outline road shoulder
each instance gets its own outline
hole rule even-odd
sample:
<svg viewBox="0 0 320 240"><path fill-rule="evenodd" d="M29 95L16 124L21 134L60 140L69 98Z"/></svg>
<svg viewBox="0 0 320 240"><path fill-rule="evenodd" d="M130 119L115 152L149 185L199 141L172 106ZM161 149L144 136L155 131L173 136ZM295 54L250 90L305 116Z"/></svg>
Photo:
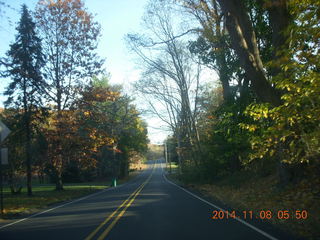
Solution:
<svg viewBox="0 0 320 240"><path fill-rule="evenodd" d="M201 188L201 184L185 184L173 176L164 171L163 174L166 180L172 183L196 196L196 198L202 199L210 205L215 205L218 209L213 207L211 211L218 210L224 210L230 212L234 211L238 213L245 211L250 211L247 209L243 209L238 206L227 203L227 201L222 201L216 197L214 193L211 192L209 193L205 191ZM289 232L277 225L276 225L265 219L266 220L257 219L254 217L251 219L241 219L244 224L248 223L248 225L252 225L252 228L256 228L268 234L270 233L271 237L275 237L277 239L288 239L292 240L297 239L302 239L304 238L292 236L294 235Z"/></svg>

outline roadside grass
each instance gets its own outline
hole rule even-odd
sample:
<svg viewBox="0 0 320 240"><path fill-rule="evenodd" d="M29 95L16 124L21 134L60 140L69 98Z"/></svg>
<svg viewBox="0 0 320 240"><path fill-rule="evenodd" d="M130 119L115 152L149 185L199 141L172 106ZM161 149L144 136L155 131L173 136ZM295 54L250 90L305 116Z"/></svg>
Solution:
<svg viewBox="0 0 320 240"><path fill-rule="evenodd" d="M166 165L166 171L169 172L170 172L170 169L173 175L175 173L178 172L178 164L175 162L167 162Z"/></svg>
<svg viewBox="0 0 320 240"><path fill-rule="evenodd" d="M27 191L26 187L22 188L21 193L19 194L12 195L8 187L4 187L3 191L4 199L4 219L20 218L21 217L32 214L46 208L56 204L68 201L82 197L93 193L109 187L111 186L111 181L102 181L100 182L92 182L76 183L64 184L64 190L60 191L55 191L55 184L35 184L32 189L33 193L32 197L27 196ZM130 172L128 177L121 179L117 180L117 186L131 180L133 178L139 174L143 170L136 170Z"/></svg>
<svg viewBox="0 0 320 240"><path fill-rule="evenodd" d="M272 211L272 217L269 221L277 227L293 234L299 236L309 239L319 239L320 235L320 184L320 179L316 178L304 180L294 185L287 186L286 188L280 190L277 186L277 177L274 175L263 177L252 176L246 172L240 172L209 184L195 183L184 183L177 173L169 175L170 179L190 189L193 189L210 198L216 199L240 212L244 210L253 212L258 216L261 211ZM296 219L296 211L301 211L306 209L308 214L307 219ZM278 219L277 212L288 210L290 217L289 219Z"/></svg>
<svg viewBox="0 0 320 240"><path fill-rule="evenodd" d="M54 204L78 198L82 196L90 194L107 187L104 183L80 183L78 184L66 184L63 191L56 191L55 186L50 184L33 186L33 196L29 197L26 192L26 188L23 188L20 194L11 195L9 188L4 188L4 218L12 218L19 217L37 212L39 210Z"/></svg>

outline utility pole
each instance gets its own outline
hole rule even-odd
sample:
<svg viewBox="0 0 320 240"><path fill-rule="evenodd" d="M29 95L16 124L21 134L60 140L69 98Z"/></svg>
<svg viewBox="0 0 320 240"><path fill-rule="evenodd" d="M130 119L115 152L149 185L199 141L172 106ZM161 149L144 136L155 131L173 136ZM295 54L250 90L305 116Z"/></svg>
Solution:
<svg viewBox="0 0 320 240"><path fill-rule="evenodd" d="M168 162L167 159L168 161L167 156L168 158L167 153L167 142L165 142L164 147L164 153L165 157L166 167L167 167Z"/></svg>
<svg viewBox="0 0 320 240"><path fill-rule="evenodd" d="M167 156L169 164L169 172L171 175L171 165L170 152L168 151L168 147L167 150Z"/></svg>
<svg viewBox="0 0 320 240"><path fill-rule="evenodd" d="M171 175L171 165L170 154L168 150L168 146L166 141L165 143L165 147L164 145L165 149L165 154L166 166L166 168L169 163L169 171Z"/></svg>

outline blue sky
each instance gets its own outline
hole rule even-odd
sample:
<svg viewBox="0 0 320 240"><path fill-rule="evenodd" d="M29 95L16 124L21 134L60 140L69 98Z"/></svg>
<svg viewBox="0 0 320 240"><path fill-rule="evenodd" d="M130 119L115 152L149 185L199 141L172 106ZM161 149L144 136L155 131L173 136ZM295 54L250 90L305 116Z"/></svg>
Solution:
<svg viewBox="0 0 320 240"><path fill-rule="evenodd" d="M131 83L139 78L139 72L136 68L133 60L134 58L128 51L125 44L124 39L125 34L132 32L139 32L141 19L148 0L85 0L85 5L90 12L96 15L95 20L99 22L102 28L100 41L98 51L101 57L106 58L106 62L105 66L107 71L111 73L111 83L118 83L123 84L126 90L129 91ZM8 49L10 44L14 39L16 32L15 28L20 16L20 6L24 3L28 6L30 10L33 10L38 0L3 0L16 10L9 9L5 9L5 14L1 19L0 37L1 41L0 50L0 56L2 57ZM148 128L150 141L161 143L167 134L151 127L155 125L159 126L160 123L154 119L147 118L147 121L150 127ZM3 79L0 83L1 94L9 82ZM8 25L7 17L11 20L12 25ZM1 106L4 99L0 94L0 98Z"/></svg>

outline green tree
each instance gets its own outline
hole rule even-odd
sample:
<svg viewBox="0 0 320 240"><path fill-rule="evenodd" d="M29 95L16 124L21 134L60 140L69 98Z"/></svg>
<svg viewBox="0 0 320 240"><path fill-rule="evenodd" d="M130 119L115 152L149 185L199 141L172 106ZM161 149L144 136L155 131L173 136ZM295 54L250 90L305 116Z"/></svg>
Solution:
<svg viewBox="0 0 320 240"><path fill-rule="evenodd" d="M78 139L80 148L77 149L78 155L79 165L89 167L93 175L95 170L98 177L109 177L118 178L127 176L130 158L134 155L146 152L147 137L146 124L140 119L139 114L132 103L132 99L126 95L122 93L121 86L107 84L107 78L93 78L90 84L81 93L81 97L77 101L75 111L78 130L74 136Z"/></svg>
<svg viewBox="0 0 320 240"><path fill-rule="evenodd" d="M287 31L291 33L291 37L287 39L287 43L291 48L283 48L279 49L281 56L268 64L276 66L282 70L276 74L273 80L276 87L284 93L282 97L283 104L279 106L275 107L268 104L252 104L247 110L247 115L253 119L254 123L250 125L241 125L245 128L253 133L251 140L253 150L250 160L269 157L279 152L282 161L292 169L296 169L300 170L300 175L304 175L301 166L306 165L313 166L319 164L317 160L320 154L319 133L320 135L319 124L319 105L320 101L319 82L319 51L320 47L319 42L319 31L318 10L320 6L318 1L297 1L293 0L289 2L290 15L294 17L295 21L289 27ZM280 176L283 182L295 180L294 175L289 172L281 172Z"/></svg>
<svg viewBox="0 0 320 240"><path fill-rule="evenodd" d="M23 131L25 139L26 162L27 172L27 179L28 195L32 195L32 188L31 184L32 172L32 156L31 152L32 128L31 123L32 119L32 115L36 110L36 108L42 104L41 93L43 92L44 82L41 75L41 68L44 63L44 61L42 53L41 42L35 31L35 25L29 12L26 5L22 5L22 13L17 29L18 33L13 44L10 45L10 49L7 53L7 57L4 61L7 68L5 75L12 78L12 81L7 88L4 94L9 97L5 103L6 106L13 105L18 108L18 112L22 108L24 122Z"/></svg>

